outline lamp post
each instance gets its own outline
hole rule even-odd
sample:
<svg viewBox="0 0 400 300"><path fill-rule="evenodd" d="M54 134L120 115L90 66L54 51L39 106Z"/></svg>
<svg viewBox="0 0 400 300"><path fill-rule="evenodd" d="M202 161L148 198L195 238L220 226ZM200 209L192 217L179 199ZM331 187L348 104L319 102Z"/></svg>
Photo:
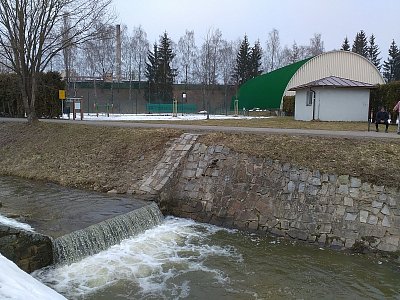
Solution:
<svg viewBox="0 0 400 300"><path fill-rule="evenodd" d="M184 114L184 104L186 101L187 95L185 91L183 92L182 93L182 107L181 105L182 109L182 117Z"/></svg>

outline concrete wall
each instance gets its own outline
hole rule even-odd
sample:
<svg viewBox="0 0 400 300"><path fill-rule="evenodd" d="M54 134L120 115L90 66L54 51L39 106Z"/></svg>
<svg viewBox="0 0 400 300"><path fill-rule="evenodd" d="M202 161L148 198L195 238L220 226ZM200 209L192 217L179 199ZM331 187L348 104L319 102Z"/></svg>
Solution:
<svg viewBox="0 0 400 300"><path fill-rule="evenodd" d="M312 88L316 92L315 99L315 119L318 119L322 121L368 121L368 113L370 92L369 89L341 88ZM313 105L309 106L306 106L306 102L307 90L300 90L296 92L295 103L295 120L311 121L313 117Z"/></svg>
<svg viewBox="0 0 400 300"><path fill-rule="evenodd" d="M188 154L187 160L183 163L173 180L168 181L160 195L160 206L166 213L227 227L260 232L266 232L336 248L372 249L386 251L400 251L400 193L396 190L363 182L357 178L332 174L326 174L274 161L236 153L223 146L206 146L197 142Z"/></svg>
<svg viewBox="0 0 400 300"><path fill-rule="evenodd" d="M36 233L29 232L19 229L17 229L0 224L0 253L13 262L24 271L29 273L33 271L52 264L53 260L53 256L52 243L50 238Z"/></svg>

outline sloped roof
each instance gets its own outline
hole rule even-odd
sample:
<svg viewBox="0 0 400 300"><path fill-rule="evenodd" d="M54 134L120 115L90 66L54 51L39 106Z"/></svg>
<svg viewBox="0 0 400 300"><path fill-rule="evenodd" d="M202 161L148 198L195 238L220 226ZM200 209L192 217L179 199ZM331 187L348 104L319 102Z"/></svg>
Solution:
<svg viewBox="0 0 400 300"><path fill-rule="evenodd" d="M306 59L265 74L261 75L246 82L241 86L238 92L239 106L241 108L251 109L256 107L260 108L279 109L281 104L281 101L286 89L287 85L293 76L298 70L302 66L312 58Z"/></svg>
<svg viewBox="0 0 400 300"><path fill-rule="evenodd" d="M348 79L335 76L330 76L301 85L289 89L289 91L294 91L302 89L310 88L315 87L325 87L346 88L351 88L355 87L362 88L372 88L375 86L372 84L366 83Z"/></svg>

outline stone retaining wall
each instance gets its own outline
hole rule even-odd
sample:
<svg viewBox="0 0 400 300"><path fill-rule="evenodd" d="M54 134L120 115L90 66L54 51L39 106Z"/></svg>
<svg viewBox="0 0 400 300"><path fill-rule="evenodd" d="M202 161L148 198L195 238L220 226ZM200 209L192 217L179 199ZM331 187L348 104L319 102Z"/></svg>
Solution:
<svg viewBox="0 0 400 300"><path fill-rule="evenodd" d="M267 232L337 248L375 249L385 251L399 251L400 227L400 195L398 191L380 186L375 186L354 177L325 174L270 160L236 153L223 146L206 146L197 142L181 165L179 175L165 187L160 195L160 207L167 213L217 225L261 232Z"/></svg>
<svg viewBox="0 0 400 300"><path fill-rule="evenodd" d="M0 224L0 253L10 260L17 264L18 267L29 273L33 271L52 264L53 260L52 243L50 238L37 233L28 232L21 229L17 229L4 225Z"/></svg>

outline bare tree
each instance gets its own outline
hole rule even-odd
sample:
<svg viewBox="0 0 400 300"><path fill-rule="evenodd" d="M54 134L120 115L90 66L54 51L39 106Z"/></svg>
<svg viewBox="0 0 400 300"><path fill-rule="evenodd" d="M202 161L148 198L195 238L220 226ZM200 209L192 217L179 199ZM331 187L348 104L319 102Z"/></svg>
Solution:
<svg viewBox="0 0 400 300"><path fill-rule="evenodd" d="M131 44L134 55L134 65L139 83L140 85L141 80L145 67L147 54L149 49L149 44L146 33L140 25L139 27L135 27L133 31L132 40Z"/></svg>
<svg viewBox="0 0 400 300"><path fill-rule="evenodd" d="M281 56L282 62L282 66L284 66L295 63L308 57L310 57L309 51L309 47L307 46L299 45L294 41L291 48L287 46L285 46L282 52Z"/></svg>
<svg viewBox="0 0 400 300"><path fill-rule="evenodd" d="M279 32L277 29L273 29L268 35L268 39L266 43L266 49L264 57L265 57L264 68L266 72L270 72L280 67L281 65L281 50Z"/></svg>
<svg viewBox="0 0 400 300"><path fill-rule="evenodd" d="M114 73L115 61L115 44L116 42L114 37L115 35L115 27L112 25L107 25L99 23L95 25L97 34L97 38L92 40L86 41L84 45L86 59L90 67L91 72L91 76L106 76Z"/></svg>
<svg viewBox="0 0 400 300"><path fill-rule="evenodd" d="M185 35L181 37L178 43L178 47L177 51L178 55L177 57L179 61L178 70L180 70L181 80L185 82L185 86L189 82L193 82L193 69L196 57L197 52L197 48L195 42L194 31L190 31L186 30Z"/></svg>
<svg viewBox="0 0 400 300"><path fill-rule="evenodd" d="M210 103L208 98L210 92L212 92L214 85L216 85L218 81L219 70L221 54L220 50L222 43L222 35L221 30L218 29L214 30L210 30L204 40L200 53L197 66L197 73L199 77L200 81L203 85L203 106L207 111L207 118L209 118Z"/></svg>
<svg viewBox="0 0 400 300"><path fill-rule="evenodd" d="M311 56L315 56L323 53L324 51L324 42L322 41L322 37L320 33L315 33L313 37L310 40L310 44L308 48L308 55Z"/></svg>
<svg viewBox="0 0 400 300"><path fill-rule="evenodd" d="M220 53L221 63L221 75L224 86L224 104L225 114L228 115L228 101L227 99L228 85L233 82L232 74L235 66L236 60L236 54L241 43L229 42L223 40L221 43Z"/></svg>
<svg viewBox="0 0 400 300"><path fill-rule="evenodd" d="M2 47L0 63L15 72L19 78L24 106L29 123L36 121L35 103L37 90L37 75L47 68L53 57L68 47L79 44L96 37L96 29L93 25L99 23L108 24L112 18L108 10L112 0L98 0L94 1L80 0L70 0L66 1L54 0L0 0L0 49ZM69 22L64 22L66 17Z"/></svg>

